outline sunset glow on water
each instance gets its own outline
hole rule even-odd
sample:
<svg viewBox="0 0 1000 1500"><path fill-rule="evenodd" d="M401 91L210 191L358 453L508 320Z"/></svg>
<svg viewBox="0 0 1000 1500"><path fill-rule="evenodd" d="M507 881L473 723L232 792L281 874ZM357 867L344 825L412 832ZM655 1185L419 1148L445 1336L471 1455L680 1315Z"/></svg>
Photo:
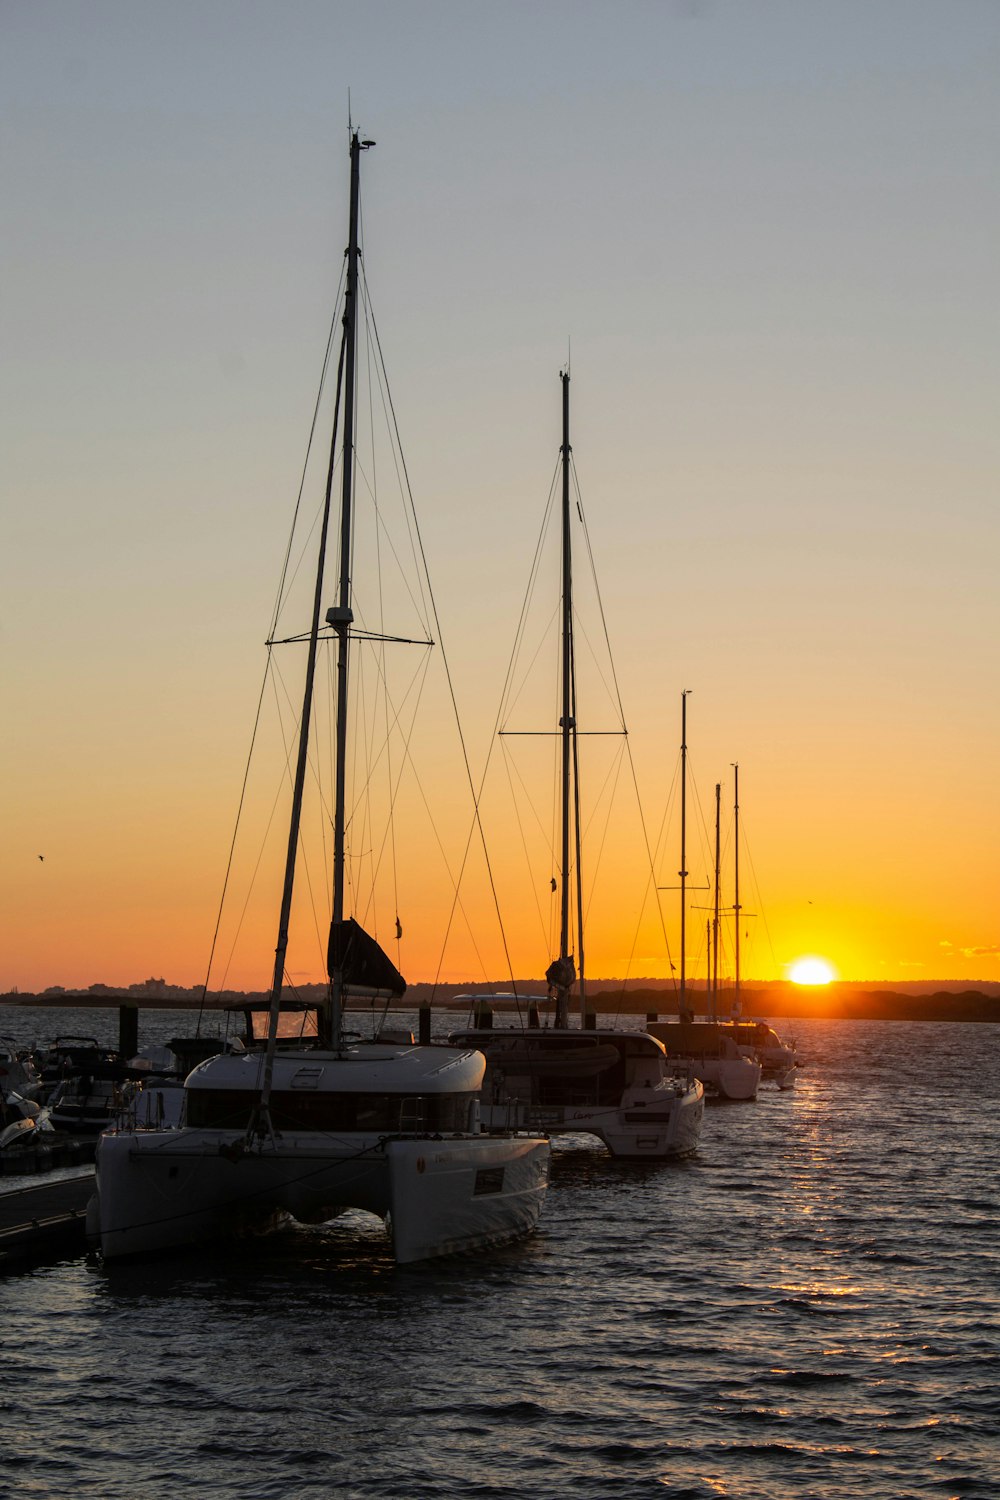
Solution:
<svg viewBox="0 0 1000 1500"><path fill-rule="evenodd" d="M220 1500L343 1492L369 1500L416 1494L449 1500L458 1492L559 1496L618 1493L863 1500L927 1493L985 1498L994 1493L998 1290L993 1122L1000 1098L1000 1027L802 1020L777 1022L804 1064L793 1090L762 1087L755 1103L709 1106L697 1156L673 1167L615 1163L584 1137L559 1142L540 1228L528 1241L489 1254L403 1269L395 1267L379 1220L359 1213L277 1238L107 1269L82 1254L0 1278L4 1338L0 1355L11 1450L36 1486L58 1468L62 1490L89 1490L107 1500L160 1493L167 1473L188 1493L209 1491ZM114 1039L114 1014L5 1009L2 1029L18 1038L80 1032ZM132 1400L94 1402L110 1346L130 1373ZM178 1033L177 1013L154 1012L141 1017L142 1040L165 1040ZM328 1388L332 1347L343 1389L335 1403L307 1395Z"/></svg>

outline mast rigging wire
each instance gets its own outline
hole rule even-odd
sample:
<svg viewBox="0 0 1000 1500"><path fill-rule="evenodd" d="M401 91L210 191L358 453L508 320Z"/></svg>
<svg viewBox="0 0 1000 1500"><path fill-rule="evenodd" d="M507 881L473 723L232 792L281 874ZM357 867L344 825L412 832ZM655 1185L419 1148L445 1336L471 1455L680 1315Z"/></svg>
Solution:
<svg viewBox="0 0 1000 1500"><path fill-rule="evenodd" d="M378 363L385 381L384 391L392 428L397 444L405 494L409 500L412 513L414 542L422 567L423 580L426 584L430 616L434 635L440 646L445 675L453 710L468 784L474 800L475 824L479 830L495 909L503 931L494 875L481 818L465 737L459 714L449 659L445 649L442 630L419 524L413 503L410 483L376 321L372 310L371 325L378 352ZM440 980L448 934L447 932L432 987L431 1000ZM449 932L455 909L454 904L448 926ZM507 947L505 932L503 937L505 952ZM457 898L458 884L454 883Z"/></svg>
<svg viewBox="0 0 1000 1500"><path fill-rule="evenodd" d="M227 860L199 1008L195 1035L199 1035L234 858L263 704L271 664L271 649L269 644L242 781L236 816ZM321 404L322 394L328 371L345 272L342 267L334 313L325 348L316 400L310 425L302 471L295 503L290 531L268 634L269 640L275 636L288 575L292 545ZM343 350L342 346L338 367L336 402L338 406L343 366ZM243 914L249 901L248 893Z"/></svg>

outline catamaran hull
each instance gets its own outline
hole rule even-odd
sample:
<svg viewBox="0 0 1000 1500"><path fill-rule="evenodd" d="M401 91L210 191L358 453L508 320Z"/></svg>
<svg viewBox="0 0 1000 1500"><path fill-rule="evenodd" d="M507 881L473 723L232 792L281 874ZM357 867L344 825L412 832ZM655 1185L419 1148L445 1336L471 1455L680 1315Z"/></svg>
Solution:
<svg viewBox="0 0 1000 1500"><path fill-rule="evenodd" d="M96 1191L88 1210L88 1234L105 1261L161 1253L268 1227L286 1214L304 1223L323 1223L348 1208L364 1209L390 1221L395 1257L401 1263L487 1246L531 1231L538 1220L547 1184L549 1149L547 1140L520 1137L389 1141L359 1134L333 1142L296 1136L246 1151L242 1131L165 1131L104 1134L96 1152Z"/></svg>
<svg viewBox="0 0 1000 1500"><path fill-rule="evenodd" d="M395 1259L402 1264L502 1243L530 1232L538 1220L548 1180L549 1142L530 1137L503 1140L485 1136L456 1143L399 1139L386 1145L391 1203L389 1218Z"/></svg>
<svg viewBox="0 0 1000 1500"><path fill-rule="evenodd" d="M695 1076L699 1078L708 1090L721 1099L746 1102L756 1099L761 1078L761 1065L747 1057L719 1059L691 1057L687 1062Z"/></svg>

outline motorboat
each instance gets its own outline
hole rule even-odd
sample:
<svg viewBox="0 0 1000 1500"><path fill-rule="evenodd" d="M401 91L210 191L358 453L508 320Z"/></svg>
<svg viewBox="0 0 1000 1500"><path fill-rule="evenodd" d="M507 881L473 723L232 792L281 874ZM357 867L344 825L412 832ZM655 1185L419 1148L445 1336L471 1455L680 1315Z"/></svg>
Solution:
<svg viewBox="0 0 1000 1500"><path fill-rule="evenodd" d="M121 1090L130 1074L128 1065L119 1052L101 1045L94 1037L67 1035L57 1037L42 1054L39 1069L39 1098L46 1106L52 1128L65 1134L95 1137L113 1122L120 1102Z"/></svg>
<svg viewBox="0 0 1000 1500"><path fill-rule="evenodd" d="M22 1099L37 1100L41 1092L41 1078L30 1050L19 1047L12 1037L0 1037L0 1095L5 1095L12 1091L16 1092Z"/></svg>
<svg viewBox="0 0 1000 1500"><path fill-rule="evenodd" d="M121 1061L95 1064L93 1071L71 1074L55 1087L47 1102L48 1111L54 1129L66 1134L95 1137L114 1123L121 1106L124 1088L131 1075L128 1065Z"/></svg>
<svg viewBox="0 0 1000 1500"><path fill-rule="evenodd" d="M285 1222L322 1223L348 1209L365 1209L383 1220L396 1261L408 1263L458 1252L483 1250L531 1231L539 1219L548 1181L550 1140L537 1130L483 1131L479 1113L486 1058L475 1048L357 1042L343 1030L344 1007L354 996L399 1000L407 984L382 946L346 908L349 812L348 663L352 640L398 641L354 623L352 588L355 451L355 356L359 302L371 307L366 285L359 286L359 187L361 154L375 144L350 131L350 222L333 437L321 521L310 627L294 639L308 646L283 882L265 1038L201 1060L185 1077L179 1125L160 1129L125 1123L99 1137L96 1155L96 1192L88 1213L88 1229L104 1260L167 1251ZM286 1037L285 977L318 655L321 643L335 688L334 807L318 809L325 827L333 822L332 899L327 956L329 988L311 1029ZM336 604L320 619L338 442L337 420L342 420L339 582Z"/></svg>
<svg viewBox="0 0 1000 1500"><path fill-rule="evenodd" d="M115 1051L102 1045L96 1038L82 1035L59 1035L40 1054L38 1068L40 1099L49 1101L67 1080L88 1074L120 1062L120 1055Z"/></svg>
<svg viewBox="0 0 1000 1500"><path fill-rule="evenodd" d="M0 1038L0 1152L7 1153L33 1143L43 1134L52 1131L48 1108L39 1102L41 1083L39 1072L29 1051L19 1049L12 1038Z"/></svg>
<svg viewBox="0 0 1000 1500"><path fill-rule="evenodd" d="M27 1099L12 1090L0 1095L0 1152L5 1153L36 1143L51 1133L53 1129L47 1108L34 1100Z"/></svg>

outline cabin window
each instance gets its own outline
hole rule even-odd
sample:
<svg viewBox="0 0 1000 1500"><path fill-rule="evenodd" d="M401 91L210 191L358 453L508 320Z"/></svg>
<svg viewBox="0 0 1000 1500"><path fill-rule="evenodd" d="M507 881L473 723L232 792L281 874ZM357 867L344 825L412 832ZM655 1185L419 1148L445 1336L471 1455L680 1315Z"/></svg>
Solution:
<svg viewBox="0 0 1000 1500"><path fill-rule="evenodd" d="M382 1094L302 1092L273 1092L270 1103L271 1120L276 1131L297 1131L399 1133L446 1133L467 1131L472 1095L389 1096ZM246 1129L259 1098L255 1091L191 1089L186 1092L186 1124L193 1128Z"/></svg>
<svg viewBox="0 0 1000 1500"><path fill-rule="evenodd" d="M184 1118L187 1125L202 1128L245 1129L249 1123L252 1110L259 1097L254 1091L185 1089Z"/></svg>
<svg viewBox="0 0 1000 1500"><path fill-rule="evenodd" d="M276 1036L279 1042L293 1040L310 1039L315 1040L318 1035L318 1011L313 1008L300 1011L284 1011L279 1012ZM263 1011L244 1011L246 1039L251 1042L266 1042L269 1029L269 1012Z"/></svg>

